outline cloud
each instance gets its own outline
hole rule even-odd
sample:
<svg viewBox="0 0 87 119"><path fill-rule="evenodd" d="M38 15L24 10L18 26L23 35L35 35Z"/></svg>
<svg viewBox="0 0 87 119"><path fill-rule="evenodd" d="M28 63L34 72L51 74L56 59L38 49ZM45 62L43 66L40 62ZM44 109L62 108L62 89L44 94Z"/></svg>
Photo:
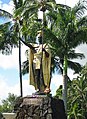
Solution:
<svg viewBox="0 0 87 119"><path fill-rule="evenodd" d="M71 7L74 7L75 5L76 4L80 1L78 0L65 0L67 5Z"/></svg>
<svg viewBox="0 0 87 119"><path fill-rule="evenodd" d="M76 59L74 60L78 62L82 65L85 65L87 61L87 51L86 53L87 49L87 44L83 44L79 45L76 49L76 52L81 53L83 53L85 56L85 58L81 60L82 59Z"/></svg>
<svg viewBox="0 0 87 119"><path fill-rule="evenodd" d="M12 86L9 86L8 81L7 83L7 79L3 78L5 77L0 76L0 103L2 99L4 99L8 97L8 93L10 93L14 94L18 96L20 96L20 82L16 82L18 83ZM29 84L28 80L23 80L23 96L30 95L35 92L35 90L33 86L29 85Z"/></svg>
<svg viewBox="0 0 87 119"><path fill-rule="evenodd" d="M63 76L59 74L53 74L53 76L51 80L51 84L50 88L51 86L51 91L52 95L55 95L56 93L57 88L58 89L60 85L63 85ZM71 81L74 77L75 78L79 75L77 74L72 74L75 72L70 69L68 71L68 75Z"/></svg>
<svg viewBox="0 0 87 119"><path fill-rule="evenodd" d="M4 76L0 76L0 104L2 99L6 99L8 97L8 93L10 93L14 94L18 96L20 96L20 82L19 81L15 83L17 84L9 85L8 82L8 78L7 80ZM56 94L56 90L57 90L59 86L63 84L63 79L62 75L56 75L58 74L54 75L53 73L53 76L51 80L51 87L50 85L52 95L55 95ZM31 85L29 85L29 81L27 78L26 80L24 79L22 83L23 85L23 96L31 95L33 95L31 94L35 92L35 88ZM72 71L68 72L70 73L69 76L73 78L73 72Z"/></svg>
<svg viewBox="0 0 87 119"><path fill-rule="evenodd" d="M1 62L0 63L0 67L4 69L15 68L19 67L18 66L18 49L16 47L14 50L13 48L13 52L12 55L4 55L0 54L0 58Z"/></svg>
<svg viewBox="0 0 87 119"><path fill-rule="evenodd" d="M0 0L0 9L2 9L12 14L13 12L14 5L12 0L7 4L1 2L3 1Z"/></svg>
<svg viewBox="0 0 87 119"><path fill-rule="evenodd" d="M0 76L0 103L2 99L6 99L8 97L8 93L10 93L14 94L18 96L20 96L20 82L17 82L17 83L13 85L9 85L8 82L8 78L7 80L4 76ZM54 75L51 81L51 92L54 96L55 94L55 93L59 86L62 85L63 81L62 80L62 76L60 75ZM22 85L23 83L23 96L31 95L33 95L31 94L35 92L35 88L31 85L29 85L29 80L23 80Z"/></svg>
<svg viewBox="0 0 87 119"><path fill-rule="evenodd" d="M54 75L54 73L51 81L51 84L55 85L57 88L61 85L63 84L62 75L56 75L58 74Z"/></svg>
<svg viewBox="0 0 87 119"><path fill-rule="evenodd" d="M63 80L62 75L55 74L57 75L53 74L51 81L51 85L50 86L52 95L54 96L56 94L56 90L60 87L59 86L63 84Z"/></svg>
<svg viewBox="0 0 87 119"><path fill-rule="evenodd" d="M57 3L61 4L65 4L71 7L74 7L75 3L76 5L79 0L56 0Z"/></svg>
<svg viewBox="0 0 87 119"><path fill-rule="evenodd" d="M10 55L4 55L0 54L0 67L4 69L8 69L13 68L18 69L19 65L19 48L15 48L12 50L12 54ZM26 60L25 52L27 48L25 45L22 45L21 51L21 55L22 59L21 57L22 62Z"/></svg>

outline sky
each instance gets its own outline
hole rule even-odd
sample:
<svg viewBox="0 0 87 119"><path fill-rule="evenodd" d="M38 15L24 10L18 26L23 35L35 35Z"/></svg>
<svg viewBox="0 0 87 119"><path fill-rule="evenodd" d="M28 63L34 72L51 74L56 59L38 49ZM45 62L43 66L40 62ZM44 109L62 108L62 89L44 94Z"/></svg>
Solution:
<svg viewBox="0 0 87 119"><path fill-rule="evenodd" d="M18 96L20 95L20 91L19 74L19 63L18 48L14 48L16 49L13 49L12 53L13 54L8 56L0 54L0 101L5 98L8 97L8 93L13 93ZM51 91L54 96L57 89L60 86L58 85L62 85L63 81L62 83L62 76L60 75L54 74L51 80ZM26 76L23 76L23 96L30 95L35 92L35 91L34 87L29 85L29 82L28 75L24 75ZM11 13L12 13L13 9L13 2L10 0L0 0L0 9L3 9ZM57 0L57 3L66 4L72 7L79 1L77 0ZM85 53L85 56L87 56L87 52L84 51L87 51L86 45L82 45L76 48L77 53L78 52ZM28 49L25 45L22 45L22 62L26 60L25 52L27 48ZM68 73L69 77L71 77L71 79L75 76L71 70L69 70ZM78 60L79 63L84 64L85 64L87 58L83 60ZM0 24L6 22L6 19L0 19Z"/></svg>

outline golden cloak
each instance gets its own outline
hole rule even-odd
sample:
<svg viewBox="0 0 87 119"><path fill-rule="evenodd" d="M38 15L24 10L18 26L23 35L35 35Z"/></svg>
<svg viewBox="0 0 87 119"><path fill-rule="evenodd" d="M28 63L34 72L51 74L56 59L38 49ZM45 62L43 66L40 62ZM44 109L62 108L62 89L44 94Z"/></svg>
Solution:
<svg viewBox="0 0 87 119"><path fill-rule="evenodd" d="M34 74L33 63L35 62L35 58L37 58L36 63L36 68L35 66L36 70L38 67L40 70L41 57L42 55L42 68L43 76L44 84L48 87L50 87L50 82L51 78L50 74L51 64L51 54L49 46L46 44L44 44L43 47L49 55L48 58L46 55L44 51L43 52L42 54L42 47L41 46L43 45L39 45L36 53L33 53L35 52L31 49L29 49L29 75L30 85L32 85L36 88L34 89L37 89L37 85L35 81ZM36 43L35 45L33 44L34 47L36 47Z"/></svg>

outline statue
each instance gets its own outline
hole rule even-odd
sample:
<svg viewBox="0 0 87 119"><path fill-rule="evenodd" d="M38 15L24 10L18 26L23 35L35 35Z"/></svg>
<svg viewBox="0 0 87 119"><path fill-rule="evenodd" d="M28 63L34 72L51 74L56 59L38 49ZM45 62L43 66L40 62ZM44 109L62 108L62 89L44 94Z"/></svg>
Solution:
<svg viewBox="0 0 87 119"><path fill-rule="evenodd" d="M29 76L30 84L34 86L36 90L41 92L48 93L50 92L50 81L51 79L50 74L51 58L51 53L48 45L46 44L42 44L41 41L41 37L39 37L39 44L33 44L31 45L35 48L34 49L33 51L30 47L29 52Z"/></svg>
<svg viewBox="0 0 87 119"><path fill-rule="evenodd" d="M44 43L46 44L42 44L42 39L41 32L39 32L38 40L39 44L37 44L31 43L26 45L29 47L29 75L30 85L33 85L38 93L40 92L41 93L50 93L50 86L51 78L50 74L51 64L51 52L48 44Z"/></svg>

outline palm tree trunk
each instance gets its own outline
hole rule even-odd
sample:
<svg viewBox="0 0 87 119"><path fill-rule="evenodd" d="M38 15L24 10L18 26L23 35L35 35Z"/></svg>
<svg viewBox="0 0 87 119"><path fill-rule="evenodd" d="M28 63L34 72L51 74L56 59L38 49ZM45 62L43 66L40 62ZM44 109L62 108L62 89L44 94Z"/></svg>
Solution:
<svg viewBox="0 0 87 119"><path fill-rule="evenodd" d="M20 82L20 96L22 97L23 96L22 87L22 79L21 66L21 42L19 37L19 70Z"/></svg>
<svg viewBox="0 0 87 119"><path fill-rule="evenodd" d="M67 56L64 56L64 60L63 69L63 99L65 107L66 112L67 110Z"/></svg>

